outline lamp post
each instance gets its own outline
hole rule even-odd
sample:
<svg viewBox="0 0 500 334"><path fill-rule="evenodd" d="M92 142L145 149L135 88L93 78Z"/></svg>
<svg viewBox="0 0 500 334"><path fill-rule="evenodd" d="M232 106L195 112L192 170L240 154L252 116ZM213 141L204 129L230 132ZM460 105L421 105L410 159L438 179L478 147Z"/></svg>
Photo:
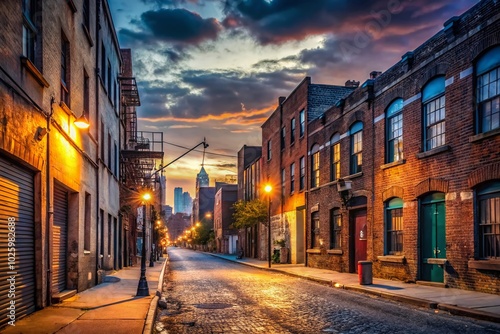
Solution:
<svg viewBox="0 0 500 334"><path fill-rule="evenodd" d="M264 191L267 193L268 197L268 245L268 268L271 268L271 226L270 211L271 197L272 186L268 184L264 187Z"/></svg>
<svg viewBox="0 0 500 334"><path fill-rule="evenodd" d="M143 216L142 239L141 262L141 268L140 279L138 285L136 296L149 296L149 291L148 284L146 278L146 232L146 203L151 197L150 193L145 193L142 197L144 201L143 208Z"/></svg>

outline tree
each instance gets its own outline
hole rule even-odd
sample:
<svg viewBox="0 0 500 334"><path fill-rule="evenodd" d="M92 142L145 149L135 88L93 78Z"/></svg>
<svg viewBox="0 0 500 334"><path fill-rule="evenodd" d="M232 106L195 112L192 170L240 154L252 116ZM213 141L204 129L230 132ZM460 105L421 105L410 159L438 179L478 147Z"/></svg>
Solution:
<svg viewBox="0 0 500 334"><path fill-rule="evenodd" d="M267 211L268 210L266 202L259 199L253 199L255 200L245 201L240 200L233 204L234 212L233 216L234 220L233 227L238 229L248 227L267 221L268 216Z"/></svg>

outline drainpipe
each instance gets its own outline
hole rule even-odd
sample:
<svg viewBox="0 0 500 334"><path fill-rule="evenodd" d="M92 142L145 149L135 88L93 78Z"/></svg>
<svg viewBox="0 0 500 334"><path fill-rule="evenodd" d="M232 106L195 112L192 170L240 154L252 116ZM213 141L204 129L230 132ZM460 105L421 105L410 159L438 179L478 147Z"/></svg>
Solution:
<svg viewBox="0 0 500 334"><path fill-rule="evenodd" d="M101 28L100 21L100 6L101 2L100 0L96 0L96 30L95 34L96 44L95 67L96 80L95 81L95 90L96 112L96 138L97 136L96 145L96 161L97 165L96 174L96 239L96 266L95 285L99 284L98 283L98 274L100 258L99 251L99 236L100 216L100 203L99 178L100 164L99 160L100 148L100 142L99 138L100 132L99 109L99 76L100 76L98 64L99 64L99 57L100 47L99 32Z"/></svg>
<svg viewBox="0 0 500 334"><path fill-rule="evenodd" d="M372 164L371 187L371 214L372 218L371 227L371 255L374 260L374 237L375 211L374 207L375 203L375 190L374 192L375 186L375 158L376 154L373 153L375 149L372 149ZM371 142L373 146L375 143L375 121L374 123L375 117L375 91L374 86L375 82L372 78L370 86L368 87L369 93L369 99L368 97L369 109L371 105L372 118L371 116L372 136L372 140ZM366 260L370 261L369 259Z"/></svg>
<svg viewBox="0 0 500 334"><path fill-rule="evenodd" d="M51 208L51 193L50 170L50 127L53 114L53 103L55 103L55 98L51 96L50 107L50 114L46 115L46 125L47 129L46 144L46 161L45 165L46 169L46 236L47 258L47 283L46 281L47 287L46 286L47 295L46 300L47 306L51 304L51 276L52 278L51 261L52 252L51 245L51 233L52 231L51 226L52 224L51 219L53 215Z"/></svg>

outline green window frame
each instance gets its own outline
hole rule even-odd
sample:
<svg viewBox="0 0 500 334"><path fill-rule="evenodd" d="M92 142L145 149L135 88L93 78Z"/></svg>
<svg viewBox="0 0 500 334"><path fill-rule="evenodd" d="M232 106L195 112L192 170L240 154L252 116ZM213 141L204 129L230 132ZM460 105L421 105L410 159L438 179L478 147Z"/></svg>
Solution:
<svg viewBox="0 0 500 334"><path fill-rule="evenodd" d="M494 130L500 128L500 46L496 46L490 50L480 58L476 64L477 88L477 110L476 114L477 120L477 132L482 133Z"/></svg>
<svg viewBox="0 0 500 334"><path fill-rule="evenodd" d="M331 161L330 176L330 181L334 181L339 179L341 175L340 172L340 135L337 133L331 137L330 142L330 157Z"/></svg>
<svg viewBox="0 0 500 334"><path fill-rule="evenodd" d="M386 237L385 244L385 254L390 255L397 255L402 254L403 250L403 199L395 197L386 202L385 209L385 233Z"/></svg>
<svg viewBox="0 0 500 334"><path fill-rule="evenodd" d="M480 259L496 260L500 259L500 181L489 182L477 189L477 222L478 244L478 248L477 252Z"/></svg>
<svg viewBox="0 0 500 334"><path fill-rule="evenodd" d="M440 76L433 79L424 86L422 93L422 98L424 117L424 145L425 151L428 151L444 145L446 142L446 125L445 120L446 116L445 107L445 76Z"/></svg>
<svg viewBox="0 0 500 334"><path fill-rule="evenodd" d="M386 127L387 131L386 156L386 162L389 163L402 160L403 158L403 112L402 114L403 106L403 99L399 98L391 103L388 107L386 111Z"/></svg>
<svg viewBox="0 0 500 334"><path fill-rule="evenodd" d="M342 226L342 217L339 208L335 208L330 210L330 249L341 249L342 245L342 238L341 234Z"/></svg>
<svg viewBox="0 0 500 334"><path fill-rule="evenodd" d="M362 172L362 150L363 144L362 135L363 125L361 122L357 122L352 125L350 129L351 149L351 157L350 174L354 174Z"/></svg>

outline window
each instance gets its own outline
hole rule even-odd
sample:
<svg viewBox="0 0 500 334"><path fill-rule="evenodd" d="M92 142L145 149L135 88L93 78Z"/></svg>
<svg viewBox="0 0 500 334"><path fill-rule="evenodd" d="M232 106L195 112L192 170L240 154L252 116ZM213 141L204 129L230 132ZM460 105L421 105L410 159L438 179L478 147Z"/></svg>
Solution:
<svg viewBox="0 0 500 334"><path fill-rule="evenodd" d="M84 0L83 3L83 23L88 32L90 32L90 13L89 9L90 5L89 4L89 0Z"/></svg>
<svg viewBox="0 0 500 334"><path fill-rule="evenodd" d="M35 61L38 35L38 31L36 27L36 15L38 3L36 0L23 0L23 52L23 56L29 59L32 63L36 65Z"/></svg>
<svg viewBox="0 0 500 334"><path fill-rule="evenodd" d="M112 161L112 145L111 147L112 138L111 133L108 132L108 141L107 145L108 149L107 153L108 153L107 159L107 163L106 164L111 171L112 169L112 165L111 167Z"/></svg>
<svg viewBox="0 0 500 334"><path fill-rule="evenodd" d="M281 130L281 140L280 144L281 150L284 150L285 149L285 145L286 133L285 127L284 126Z"/></svg>
<svg viewBox="0 0 500 334"><path fill-rule="evenodd" d="M90 251L91 231L91 196L89 193L85 193L84 222L84 250Z"/></svg>
<svg viewBox="0 0 500 334"><path fill-rule="evenodd" d="M299 130L299 137L303 137L305 132L305 110L301 110L303 111L300 111L299 116L300 127Z"/></svg>
<svg viewBox="0 0 500 334"><path fill-rule="evenodd" d="M330 142L331 146L330 153L331 164L330 175L330 181L334 181L340 179L340 144L339 139L340 141L340 135L337 133L331 137Z"/></svg>
<svg viewBox="0 0 500 334"><path fill-rule="evenodd" d="M101 152L100 157L102 162L104 163L105 153L105 130L103 121L101 119L101 125L100 129L101 131L100 139L101 137L100 148Z"/></svg>
<svg viewBox="0 0 500 334"><path fill-rule="evenodd" d="M70 104L70 77L69 79L70 69L69 67L70 63L70 56L69 51L70 53L69 43L65 36L62 33L61 38L61 93L60 100L65 103L69 108Z"/></svg>
<svg viewBox="0 0 500 334"><path fill-rule="evenodd" d="M319 186L320 178L320 171L319 150L319 146L318 144L314 144L311 150L311 188L314 188Z"/></svg>
<svg viewBox="0 0 500 334"><path fill-rule="evenodd" d="M312 225L311 228L311 232L312 248L319 248L320 246L320 231L319 216L319 212L317 211L312 213L312 217L311 221Z"/></svg>
<svg viewBox="0 0 500 334"><path fill-rule="evenodd" d="M293 118L291 119L290 130L290 144L293 144L295 140L295 130L296 126L295 122L295 118Z"/></svg>
<svg viewBox="0 0 500 334"><path fill-rule="evenodd" d="M270 139L267 143L267 159L268 161L271 160L272 156L271 144L271 140Z"/></svg>
<svg viewBox="0 0 500 334"><path fill-rule="evenodd" d="M104 45L104 43L102 43L101 48L101 79L103 84L105 85L106 81L106 51Z"/></svg>
<svg viewBox="0 0 500 334"><path fill-rule="evenodd" d="M108 238L107 247L108 253L107 251L108 256L111 255L112 236L112 217L109 213L108 216L108 228L107 233L108 231Z"/></svg>
<svg viewBox="0 0 500 334"><path fill-rule="evenodd" d="M340 211L338 208L335 208L330 210L330 249L340 249L342 245L341 240L341 235L342 219Z"/></svg>
<svg viewBox="0 0 500 334"><path fill-rule="evenodd" d="M305 158L306 157L302 156L299 161L300 167L299 187L299 190L304 190L305 186Z"/></svg>
<svg viewBox="0 0 500 334"><path fill-rule="evenodd" d="M426 151L436 148L445 144L445 79L443 75L430 81L424 88L422 92L422 99L424 114L424 147Z"/></svg>
<svg viewBox="0 0 500 334"><path fill-rule="evenodd" d="M119 153L118 146L115 140L114 145L114 175L117 176L118 176L119 162Z"/></svg>
<svg viewBox="0 0 500 334"><path fill-rule="evenodd" d="M83 100L84 98L83 105L83 113L86 118L89 119L89 111L90 105L89 101L90 95L90 90L89 77L87 73L84 68L83 79L84 77L83 88Z"/></svg>
<svg viewBox="0 0 500 334"><path fill-rule="evenodd" d="M293 194L294 192L295 185L294 183L295 167L295 163L292 163L290 166L290 193Z"/></svg>
<svg viewBox="0 0 500 334"><path fill-rule="evenodd" d="M352 125L350 130L351 148L351 163L350 170L351 174L354 174L362 172L362 133L363 125L361 122L357 122Z"/></svg>
<svg viewBox="0 0 500 334"><path fill-rule="evenodd" d="M386 226L386 254L394 255L397 254L401 254L403 250L403 200L400 198L394 198L387 202L385 208Z"/></svg>
<svg viewBox="0 0 500 334"><path fill-rule="evenodd" d="M496 182L491 182L478 189L477 193L478 197L478 220L479 246L478 253L480 259L500 259L500 181L494 181Z"/></svg>
<svg viewBox="0 0 500 334"><path fill-rule="evenodd" d="M478 132L481 133L500 128L500 46L496 46L480 58L476 65L477 81L478 112L477 117Z"/></svg>
<svg viewBox="0 0 500 334"><path fill-rule="evenodd" d="M286 175L284 167L281 171L281 189L282 187L281 192L283 196L285 193L285 189Z"/></svg>
<svg viewBox="0 0 500 334"><path fill-rule="evenodd" d="M388 107L386 111L386 123L387 135L386 162L389 163L401 160L403 159L403 120L402 115L403 103L403 99L399 98L392 102Z"/></svg>
<svg viewBox="0 0 500 334"><path fill-rule="evenodd" d="M112 91L112 73L112 69L110 61L108 59L107 76L107 92L110 99L111 101Z"/></svg>

